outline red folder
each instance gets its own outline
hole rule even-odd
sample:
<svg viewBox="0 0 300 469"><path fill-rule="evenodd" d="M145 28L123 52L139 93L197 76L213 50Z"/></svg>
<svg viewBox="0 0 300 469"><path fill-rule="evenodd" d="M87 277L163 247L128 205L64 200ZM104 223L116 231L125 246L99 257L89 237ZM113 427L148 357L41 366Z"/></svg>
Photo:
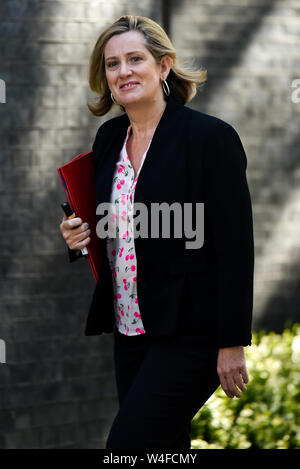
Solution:
<svg viewBox="0 0 300 469"><path fill-rule="evenodd" d="M95 280L97 283L101 257L100 254L100 239L97 237L96 230L97 219L96 214L95 189L94 184L94 173L93 156L92 152L88 152L76 156L70 161L57 169L63 185L65 193L71 208L75 212L76 216L81 218L83 222L88 222L91 232L90 236L91 240L87 246L88 254L88 260Z"/></svg>

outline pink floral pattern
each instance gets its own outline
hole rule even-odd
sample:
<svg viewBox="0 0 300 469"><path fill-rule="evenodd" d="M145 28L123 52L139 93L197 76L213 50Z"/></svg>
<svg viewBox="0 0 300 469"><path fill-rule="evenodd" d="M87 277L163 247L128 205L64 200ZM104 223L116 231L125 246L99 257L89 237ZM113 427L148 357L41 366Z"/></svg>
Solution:
<svg viewBox="0 0 300 469"><path fill-rule="evenodd" d="M144 334L145 332L139 308L137 292L137 261L135 253L135 249L133 231L133 204L135 187L150 144L142 157L140 167L136 176L134 174L134 170L127 153L126 147L127 141L131 131L131 125L127 130L127 134L118 160L115 167L113 178L110 202L113 208L110 217L108 229L111 235L107 239L107 253L111 269L114 291L114 306L116 326L121 333L130 336Z"/></svg>

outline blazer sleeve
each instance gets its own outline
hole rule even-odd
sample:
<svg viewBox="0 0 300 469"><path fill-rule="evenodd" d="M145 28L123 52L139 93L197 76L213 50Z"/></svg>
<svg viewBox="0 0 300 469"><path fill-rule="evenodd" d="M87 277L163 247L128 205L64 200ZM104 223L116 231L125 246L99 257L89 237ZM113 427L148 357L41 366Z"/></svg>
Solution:
<svg viewBox="0 0 300 469"><path fill-rule="evenodd" d="M245 152L239 136L233 127L221 120L213 128L207 141L205 156L205 197L204 206L210 226L217 265L217 343L219 348L240 345L251 345L251 331L253 300L254 250L253 221L251 199L246 176L247 160Z"/></svg>
<svg viewBox="0 0 300 469"><path fill-rule="evenodd" d="M80 258L85 257L82 253L81 250L77 249L70 249L67 245L69 260L69 262L73 262Z"/></svg>

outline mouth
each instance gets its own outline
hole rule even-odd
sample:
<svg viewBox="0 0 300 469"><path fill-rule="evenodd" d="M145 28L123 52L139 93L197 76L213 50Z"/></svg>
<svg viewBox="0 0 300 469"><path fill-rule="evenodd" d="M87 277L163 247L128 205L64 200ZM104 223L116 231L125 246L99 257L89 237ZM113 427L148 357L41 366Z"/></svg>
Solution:
<svg viewBox="0 0 300 469"><path fill-rule="evenodd" d="M125 83L120 86L120 89L124 90L131 89L138 85L139 85L139 83L134 81L129 82Z"/></svg>

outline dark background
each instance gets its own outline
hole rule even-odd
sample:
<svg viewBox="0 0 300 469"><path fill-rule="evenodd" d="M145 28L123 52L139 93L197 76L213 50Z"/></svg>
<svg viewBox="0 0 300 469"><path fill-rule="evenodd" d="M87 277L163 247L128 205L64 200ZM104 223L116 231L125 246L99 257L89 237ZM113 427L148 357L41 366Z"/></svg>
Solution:
<svg viewBox="0 0 300 469"><path fill-rule="evenodd" d="M0 0L0 78L6 83L6 102L0 104L0 210L1 214L0 293L0 338L6 343L6 364L0 364L0 448L103 448L107 434L117 409L117 403L112 356L112 336L84 337L84 327L94 283L88 264L84 259L69 265L66 247L58 229L62 216L60 205L64 195L56 169L77 154L90 151L98 126L112 114L100 119L91 115L85 103L93 96L88 87L88 61L94 42L103 28L123 14L142 14L156 20L167 30L181 58L208 70L208 83L189 106L219 117L233 125L241 137L248 159L247 175L253 204L256 255L255 268L254 330L281 331L286 325L300 320L300 235L300 185L299 130L300 104L292 100L292 81L300 77L300 2L293 0L192 0L171 1L29 0Z"/></svg>

